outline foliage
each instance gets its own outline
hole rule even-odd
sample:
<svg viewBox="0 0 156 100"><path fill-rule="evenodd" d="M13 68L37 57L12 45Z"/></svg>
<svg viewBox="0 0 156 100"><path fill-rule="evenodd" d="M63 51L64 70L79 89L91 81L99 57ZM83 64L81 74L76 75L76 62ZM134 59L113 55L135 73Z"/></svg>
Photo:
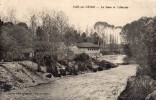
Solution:
<svg viewBox="0 0 156 100"><path fill-rule="evenodd" d="M134 57L136 59L137 63L141 65L142 66L148 66L152 68L153 69L155 69L156 60L155 56L156 50L155 41L156 43L156 26L155 28L156 22L156 17L154 18L148 18L144 17L140 19L124 26L122 31L121 33L125 39L129 46L132 57ZM128 50L125 51L129 52Z"/></svg>
<svg viewBox="0 0 156 100"><path fill-rule="evenodd" d="M100 45L103 43L103 39L99 36L97 32L92 33L94 34L90 34L90 37L89 37L92 43ZM88 40L89 40L89 39L88 38Z"/></svg>
<svg viewBox="0 0 156 100"><path fill-rule="evenodd" d="M85 54L86 53L83 53L75 55L74 60L75 61L85 62L86 61L90 59L89 55Z"/></svg>
<svg viewBox="0 0 156 100"><path fill-rule="evenodd" d="M32 46L32 36L29 30L22 26L15 25L10 22L6 22L8 23L4 23L4 24L1 28L0 40L1 40L0 42L2 51L1 51L3 55L1 56L5 59L6 57L6 61L8 59L7 56L10 55L10 56L8 57L12 59L17 57L21 55L23 49L27 48L31 48Z"/></svg>
<svg viewBox="0 0 156 100"><path fill-rule="evenodd" d="M51 45L47 40L46 42L46 37L44 33L42 28L40 27L38 27L36 31L36 35L37 35L34 42L34 46L32 47L34 47L35 55L36 56L34 56L38 65L38 71L41 71L41 64L42 66L44 62L44 58L46 54L47 54L51 55L49 54L50 52L50 45Z"/></svg>
<svg viewBox="0 0 156 100"><path fill-rule="evenodd" d="M125 54L129 57L131 57L132 56L130 46L129 44L125 44L124 43L123 48L124 52L123 50L124 54Z"/></svg>
<svg viewBox="0 0 156 100"><path fill-rule="evenodd" d="M120 95L118 98L118 100L145 100L145 99L147 96L149 94L155 90L155 81L148 76L141 76L137 77L133 76L134 77L130 77L128 80L126 88Z"/></svg>
<svg viewBox="0 0 156 100"><path fill-rule="evenodd" d="M156 84L155 86L155 81L152 79L156 79L156 73L155 75L156 69L156 55L155 57L156 51L156 44L155 46L156 40L156 17L152 18L150 18L144 17L140 19L124 26L122 31L121 33L123 36L127 45L126 44L124 49L126 53L127 54L136 60L136 61L139 65L137 72L135 77L129 78L126 88L121 94L118 99L119 100L144 100L146 96L155 90ZM128 47L127 49L126 46Z"/></svg>
<svg viewBox="0 0 156 100"><path fill-rule="evenodd" d="M79 33L72 27L66 27L66 31L64 35L63 34L65 44L68 46L75 43L81 42L81 37L80 33Z"/></svg>

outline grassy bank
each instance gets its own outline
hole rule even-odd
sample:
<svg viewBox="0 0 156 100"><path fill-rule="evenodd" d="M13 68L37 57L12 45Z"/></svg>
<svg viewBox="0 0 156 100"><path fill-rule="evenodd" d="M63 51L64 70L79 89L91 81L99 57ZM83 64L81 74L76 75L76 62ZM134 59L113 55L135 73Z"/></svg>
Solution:
<svg viewBox="0 0 156 100"><path fill-rule="evenodd" d="M156 90L156 86L155 75L156 77L155 71L150 68L147 66L138 66L136 74L136 76L133 76L128 79L127 84L127 85L124 91L122 91L122 92L118 98L118 100L145 100L149 94L150 94L154 91ZM154 99L146 99L149 100L156 100Z"/></svg>

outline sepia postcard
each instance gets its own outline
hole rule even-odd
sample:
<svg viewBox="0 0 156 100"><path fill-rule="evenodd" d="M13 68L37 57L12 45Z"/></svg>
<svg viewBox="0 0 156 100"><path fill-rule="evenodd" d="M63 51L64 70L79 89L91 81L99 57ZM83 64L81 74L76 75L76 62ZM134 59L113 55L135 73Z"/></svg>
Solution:
<svg viewBox="0 0 156 100"><path fill-rule="evenodd" d="M0 0L0 100L156 100L156 0Z"/></svg>

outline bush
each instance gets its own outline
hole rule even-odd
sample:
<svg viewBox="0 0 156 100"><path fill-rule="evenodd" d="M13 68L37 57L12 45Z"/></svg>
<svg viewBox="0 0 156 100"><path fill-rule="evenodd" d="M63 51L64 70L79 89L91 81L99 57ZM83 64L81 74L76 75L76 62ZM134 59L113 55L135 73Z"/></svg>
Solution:
<svg viewBox="0 0 156 100"><path fill-rule="evenodd" d="M136 76L144 76L142 75L152 76L152 69L150 67L146 66L141 66L143 67L139 66L137 68Z"/></svg>
<svg viewBox="0 0 156 100"><path fill-rule="evenodd" d="M147 76L132 76L134 77L130 77L128 80L126 88L120 95L118 98L118 100L146 100L144 99L148 96L147 95L154 91L156 84L156 82L154 80Z"/></svg>
<svg viewBox="0 0 156 100"><path fill-rule="evenodd" d="M144 99L146 100L156 100L156 90L155 90Z"/></svg>
<svg viewBox="0 0 156 100"><path fill-rule="evenodd" d="M126 54L136 60L136 63L142 67L137 68L137 72L136 76L138 76L130 79L132 80L129 80L125 91L121 94L119 100L144 100L147 95L152 92L155 87L154 83L155 83L153 79L151 78L156 79L156 17L152 18L150 18L144 17L138 20L137 20L125 25L122 29L121 33L125 39L128 44L123 46L125 47L123 48L125 53ZM147 77L148 76L150 77Z"/></svg>
<svg viewBox="0 0 156 100"><path fill-rule="evenodd" d="M135 58L138 65L139 64L141 66L148 66L152 68L152 70L156 72L156 55L155 57L156 51L156 17L151 18L145 17L144 17L125 25L122 29L121 33L125 39L127 43L128 44L123 45L123 49L125 53L128 56Z"/></svg>
<svg viewBox="0 0 156 100"><path fill-rule="evenodd" d="M75 61L85 62L86 61L90 59L89 55L85 54L86 53L83 53L75 55L74 60Z"/></svg>
<svg viewBox="0 0 156 100"><path fill-rule="evenodd" d="M124 46L123 44L123 49L124 55L125 53L128 57L132 57L130 46L130 44L126 44Z"/></svg>

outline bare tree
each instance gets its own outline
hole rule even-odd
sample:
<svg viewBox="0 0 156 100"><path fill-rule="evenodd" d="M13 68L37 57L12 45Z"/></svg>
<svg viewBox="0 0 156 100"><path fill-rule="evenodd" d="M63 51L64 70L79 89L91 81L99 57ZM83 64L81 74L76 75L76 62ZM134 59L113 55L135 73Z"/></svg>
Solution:
<svg viewBox="0 0 156 100"><path fill-rule="evenodd" d="M30 21L31 21L32 28L36 26L36 18L37 18L41 21L40 28L37 29L37 36L41 37L39 38L41 39L37 38L38 44L36 46L38 47L38 51L39 51L37 55L38 55L37 58L41 58L42 59L45 55L46 53L46 55L55 56L53 55L57 56L58 54L60 43L62 40L62 35L65 33L67 25L67 18L63 12L59 12L53 11L43 10L45 11L39 12L39 15L38 13L36 17L35 15L32 16ZM35 33L34 31L35 31L33 28L32 32ZM40 62L41 62L41 60L37 60ZM46 49L43 48L48 48ZM41 27L41 31L40 29Z"/></svg>
<svg viewBox="0 0 156 100"><path fill-rule="evenodd" d="M17 18L16 17L16 9L12 9L14 8L10 9L7 11L7 16L4 17L4 20L8 22L13 22L11 23L17 24L18 22Z"/></svg>

